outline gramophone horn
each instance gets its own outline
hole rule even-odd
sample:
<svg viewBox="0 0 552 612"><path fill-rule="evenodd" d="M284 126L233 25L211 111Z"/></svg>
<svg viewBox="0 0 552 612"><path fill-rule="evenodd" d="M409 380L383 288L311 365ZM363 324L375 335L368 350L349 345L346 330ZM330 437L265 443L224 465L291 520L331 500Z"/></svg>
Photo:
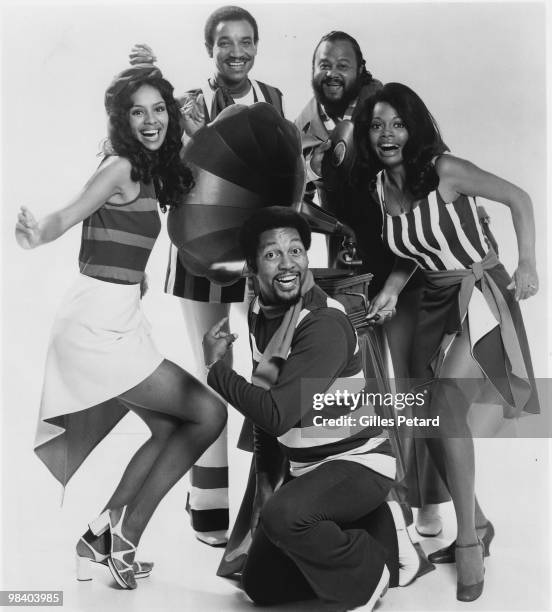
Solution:
<svg viewBox="0 0 552 612"><path fill-rule="evenodd" d="M274 107L266 103L257 103L249 107L237 105L229 106L211 123L197 131L185 149L184 159L191 169L194 177L195 185L178 207L171 209L168 216L168 230L171 240L178 249L181 263L194 274L204 276L220 284L229 284L239 278L244 268L242 255L238 242L239 229L245 220L257 209L274 205L299 206L304 191L304 170L299 132L293 124L281 117Z"/></svg>

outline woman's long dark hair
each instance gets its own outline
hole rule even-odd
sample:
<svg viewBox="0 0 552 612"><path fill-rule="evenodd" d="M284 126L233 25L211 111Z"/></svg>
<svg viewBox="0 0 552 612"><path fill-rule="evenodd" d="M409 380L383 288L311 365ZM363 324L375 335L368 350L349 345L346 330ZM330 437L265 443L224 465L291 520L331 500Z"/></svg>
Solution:
<svg viewBox="0 0 552 612"><path fill-rule="evenodd" d="M193 185L192 173L180 158L182 131L178 104L173 95L173 86L162 77L159 70L150 65L149 70L134 68L127 69L117 77L106 92L105 103L109 119L108 130L108 141L104 147L104 152L114 153L129 160L131 164L131 180L147 183L154 181L157 197L161 208L164 212L167 207L178 206L182 196L190 190ZM148 85L158 90L166 105L169 121L164 142L157 151L150 151L138 142L130 130L129 111L133 105L132 96L143 85Z"/></svg>
<svg viewBox="0 0 552 612"><path fill-rule="evenodd" d="M439 179L432 163L434 157L448 150L442 139L437 123L419 96L411 89L404 84L390 82L365 101L355 120L354 136L356 153L356 163L355 174L357 179L362 175L373 181L383 166L370 145L369 132L375 105L380 102L384 102L392 106L404 123L408 133L408 140L403 150L404 165L406 172L406 186L415 198L422 198L437 187Z"/></svg>

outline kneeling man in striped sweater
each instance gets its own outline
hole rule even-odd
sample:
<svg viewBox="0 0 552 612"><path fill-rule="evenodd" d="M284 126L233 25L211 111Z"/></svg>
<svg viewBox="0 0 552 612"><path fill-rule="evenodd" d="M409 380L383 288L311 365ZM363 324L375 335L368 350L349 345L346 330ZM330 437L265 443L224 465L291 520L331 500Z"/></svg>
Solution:
<svg viewBox="0 0 552 612"><path fill-rule="evenodd" d="M242 228L240 240L249 267L257 282L259 294L252 302L249 317L250 338L254 367L251 384L221 360L236 336L224 331L224 319L205 334L203 343L209 385L254 424L257 482L262 482L264 444L277 442L287 461L287 473L282 484L264 504L242 573L243 588L255 603L267 605L316 598L329 610L372 609L391 581L398 584L399 556L394 513L385 501L395 479L395 462L388 439L380 427L347 428L349 433L330 438L315 427L312 393L302 393L302 382L325 394L336 378L362 377L362 365L355 332L340 303L326 295L314 282L307 255L311 240L310 229L303 217L289 208L272 207L256 212Z"/></svg>

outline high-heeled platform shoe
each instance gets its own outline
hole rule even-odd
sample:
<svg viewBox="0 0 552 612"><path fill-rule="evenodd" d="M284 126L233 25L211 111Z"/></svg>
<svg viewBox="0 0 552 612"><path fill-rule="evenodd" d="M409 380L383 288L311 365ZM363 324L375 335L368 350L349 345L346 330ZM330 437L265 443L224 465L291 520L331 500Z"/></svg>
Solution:
<svg viewBox="0 0 552 612"><path fill-rule="evenodd" d="M93 574L91 564L96 563L103 565L107 568L108 566L107 560L109 555L99 550L94 546L99 544L99 538L94 535L89 529L79 540L76 551L76 575L78 581L89 581L93 579ZM133 565L133 569L136 579L145 578L149 576L154 566L154 562L144 562L134 561Z"/></svg>
<svg viewBox="0 0 552 612"><path fill-rule="evenodd" d="M471 602L479 598L483 591L484 583L484 577L485 569L483 566L483 578L476 583L467 585L457 580L457 600L464 602ZM484 557L484 543L479 539L477 543L469 545L456 545L456 553L461 549L463 550L476 547L481 547L482 561Z"/></svg>
<svg viewBox="0 0 552 612"><path fill-rule="evenodd" d="M428 560L432 563L438 564L443 563L455 563L455 557L456 539L451 544L428 555ZM485 533L480 539L484 548L484 557L490 556L490 545L494 537L495 533L494 527L490 521L486 521L488 522L483 526L476 527L477 530L485 529Z"/></svg>
<svg viewBox="0 0 552 612"><path fill-rule="evenodd" d="M122 526L127 506L123 506L118 519L114 520L114 515L117 510L105 510L90 526L91 531L96 535L100 535L109 529L110 541L110 552L107 559L108 566L111 572L113 577L122 589L136 589L136 583L133 569L134 557L136 550L136 546L122 534Z"/></svg>

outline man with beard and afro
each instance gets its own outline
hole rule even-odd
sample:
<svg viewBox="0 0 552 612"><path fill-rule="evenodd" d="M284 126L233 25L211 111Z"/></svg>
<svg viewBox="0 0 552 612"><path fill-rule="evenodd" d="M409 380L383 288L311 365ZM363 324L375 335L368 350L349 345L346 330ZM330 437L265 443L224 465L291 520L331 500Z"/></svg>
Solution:
<svg viewBox="0 0 552 612"><path fill-rule="evenodd" d="M301 133L307 178L306 199L315 200L324 208L329 210L340 218L350 206L351 195L348 177L344 177L343 168L336 168L330 161L331 154L326 154L331 145L330 140L331 134L342 120L353 120L363 101L380 89L383 84L378 80L374 79L368 70L358 42L350 35L341 31L332 31L321 38L314 51L312 62L312 85L314 96L307 104L295 122ZM340 246L340 241L333 238L328 240L329 254L329 264L333 266Z"/></svg>

